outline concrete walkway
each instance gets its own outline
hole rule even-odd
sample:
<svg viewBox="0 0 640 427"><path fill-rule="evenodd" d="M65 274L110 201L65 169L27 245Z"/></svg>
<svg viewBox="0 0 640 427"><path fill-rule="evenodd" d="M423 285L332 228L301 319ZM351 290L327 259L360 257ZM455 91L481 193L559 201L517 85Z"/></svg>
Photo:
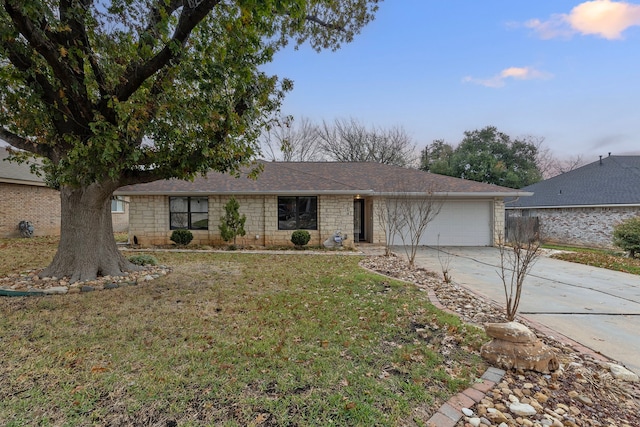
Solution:
<svg viewBox="0 0 640 427"><path fill-rule="evenodd" d="M518 314L546 326L575 341L624 365L635 372L640 374L640 276L542 257L537 260L525 282ZM416 264L438 273L442 272L442 265L448 262L450 274L454 282L503 306L505 301L504 288L498 272L500 264L499 251L495 248L443 248L439 250L423 247L417 253ZM403 253L402 248L394 248L394 252Z"/></svg>

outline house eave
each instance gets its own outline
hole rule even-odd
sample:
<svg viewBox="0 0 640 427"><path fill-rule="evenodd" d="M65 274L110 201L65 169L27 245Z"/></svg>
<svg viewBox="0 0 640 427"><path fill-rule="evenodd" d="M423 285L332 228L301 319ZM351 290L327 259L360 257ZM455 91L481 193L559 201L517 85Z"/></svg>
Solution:
<svg viewBox="0 0 640 427"><path fill-rule="evenodd" d="M604 204L570 205L557 205L549 206L545 205L535 206L505 206L505 209L509 210L524 209L553 209L576 208L600 208L623 207L640 207L640 203L622 204L612 204Z"/></svg>
<svg viewBox="0 0 640 427"><path fill-rule="evenodd" d="M534 194L531 192L436 192L432 193L418 192L376 192L373 194L377 196L394 197L400 196L413 197L423 197L427 195L440 198L453 198L457 197L464 198L498 198L513 197L530 196Z"/></svg>
<svg viewBox="0 0 640 427"><path fill-rule="evenodd" d="M45 187L48 185L42 181L30 181L17 179L5 178L0 178L0 183L4 183L22 185L27 185L34 186Z"/></svg>
<svg viewBox="0 0 640 427"><path fill-rule="evenodd" d="M182 191L126 191L116 190L113 195L128 196L208 196L223 195L246 196L259 196L266 195L281 196L285 195L306 196L329 195L338 195L361 196L371 195L373 191L369 190L356 191L354 190L326 190L322 191L314 190L294 190L272 191Z"/></svg>

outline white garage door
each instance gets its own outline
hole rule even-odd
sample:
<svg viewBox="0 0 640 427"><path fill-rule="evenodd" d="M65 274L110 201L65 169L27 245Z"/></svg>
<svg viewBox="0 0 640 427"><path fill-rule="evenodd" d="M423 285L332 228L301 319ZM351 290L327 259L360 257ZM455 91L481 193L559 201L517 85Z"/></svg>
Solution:
<svg viewBox="0 0 640 427"><path fill-rule="evenodd" d="M492 242L492 201L447 201L442 207L440 212L428 226L420 241L420 245L439 246L490 246ZM399 236L395 236L393 245L403 245L402 240Z"/></svg>

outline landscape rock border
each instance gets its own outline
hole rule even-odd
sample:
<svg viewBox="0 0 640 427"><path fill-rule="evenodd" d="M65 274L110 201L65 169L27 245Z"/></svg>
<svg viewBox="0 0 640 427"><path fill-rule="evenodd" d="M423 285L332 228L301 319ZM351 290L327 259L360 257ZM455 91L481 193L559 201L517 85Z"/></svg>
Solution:
<svg viewBox="0 0 640 427"><path fill-rule="evenodd" d="M115 289L126 286L135 286L168 274L172 271L170 267L164 266L144 266L140 270L129 272L122 276L108 276L100 277L95 280L70 283L67 277L60 278L52 277L39 278L39 274L42 270L31 270L18 274L14 274L0 278L0 296L13 297L21 297L72 294Z"/></svg>

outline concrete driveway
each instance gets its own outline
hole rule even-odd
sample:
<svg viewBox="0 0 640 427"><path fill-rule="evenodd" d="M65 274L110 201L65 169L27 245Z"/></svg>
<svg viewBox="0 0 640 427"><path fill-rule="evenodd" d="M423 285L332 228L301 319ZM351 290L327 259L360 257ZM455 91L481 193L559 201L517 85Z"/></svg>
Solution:
<svg viewBox="0 0 640 427"><path fill-rule="evenodd" d="M524 283L519 310L519 314L538 322L602 354L620 362L640 375L640 276L556 260L543 256L538 259ZM416 259L416 264L438 273L442 271L441 262L449 261L449 270L453 281L496 302L504 307L505 303L504 289L498 273L500 262L497 248L453 248L445 247L438 250L425 247L419 250ZM395 253L403 253L402 248L395 248Z"/></svg>

